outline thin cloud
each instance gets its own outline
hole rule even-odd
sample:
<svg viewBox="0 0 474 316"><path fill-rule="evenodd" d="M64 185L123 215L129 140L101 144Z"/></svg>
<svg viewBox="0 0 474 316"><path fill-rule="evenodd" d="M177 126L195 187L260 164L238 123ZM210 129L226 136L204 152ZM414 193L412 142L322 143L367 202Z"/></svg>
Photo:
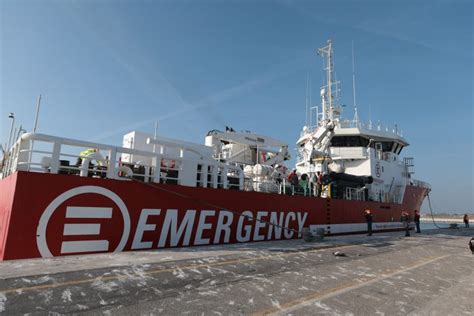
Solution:
<svg viewBox="0 0 474 316"><path fill-rule="evenodd" d="M280 77L290 73L296 69L300 58L296 58L276 66L270 71L262 75L248 80L240 84L220 91L212 94L194 103L187 103L184 107L157 117L132 123L128 125L112 130L106 132L95 137L93 141L101 141L110 137L118 135L153 123L171 119L186 113L200 110L207 107L216 107L224 103L251 92L266 85Z"/></svg>
<svg viewBox="0 0 474 316"><path fill-rule="evenodd" d="M92 40L90 41L95 45L100 46L100 50L107 53L118 65L128 72L132 79L136 81L137 85L143 89L143 93L149 97L155 105L164 105L172 103L176 106L186 106L186 102L178 90L166 77L156 64L153 67L153 81L148 78L144 78L140 69L147 69L149 65L145 56L134 57L134 65L131 65L123 55L123 50L120 45L109 36L101 34L98 29L86 23L77 15L77 12L70 2L64 7L66 12L68 12L71 20L75 22L83 32L88 34ZM107 12L109 15L114 13L113 8L109 8ZM166 96L166 100L162 97L157 97L160 93ZM136 49L133 54L138 55L140 52ZM119 17L115 20L121 20Z"/></svg>
<svg viewBox="0 0 474 316"><path fill-rule="evenodd" d="M462 51L446 46L441 46L433 45L426 41L414 38L399 32L389 30L385 27L393 21L394 29L397 29L396 25L402 25L416 20L417 16L411 17L406 14L410 11L405 11L403 17L391 15L383 17L383 21L378 20L364 21L358 24L354 23L349 23L342 19L328 17L321 14L321 11L315 12L310 8L299 5L299 3L289 0L281 0L277 2L291 9L303 16L305 16L331 26L340 26L372 34L378 36L416 45L433 51L457 57L466 58L470 58L469 53L463 54ZM371 26L371 24L376 24L376 26ZM429 4L431 8L434 5Z"/></svg>

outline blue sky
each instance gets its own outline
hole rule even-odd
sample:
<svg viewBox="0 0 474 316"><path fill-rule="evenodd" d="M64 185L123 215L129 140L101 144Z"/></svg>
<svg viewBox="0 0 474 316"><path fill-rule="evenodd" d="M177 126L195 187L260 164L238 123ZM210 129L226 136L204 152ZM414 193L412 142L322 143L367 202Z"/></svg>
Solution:
<svg viewBox="0 0 474 316"><path fill-rule="evenodd" d="M153 132L155 120L159 120L159 133L165 136L202 143L207 130L231 126L238 130L250 130L295 143L305 119L306 78L309 72L313 85L314 103L318 103L319 87L322 81L321 59L314 52L330 38L334 39L336 75L342 83L342 103L347 104L345 116L352 117L351 42L354 40L359 111L362 119L390 125L398 124L411 144L403 154L415 157L415 177L433 184L432 201L436 211L464 212L473 209L473 7L472 1L200 1L21 1L5 0L0 2L0 141L5 144L9 129L8 112L15 112L17 122L31 131L34 118L35 100L40 93L43 97L38 132L120 145L123 133L134 129Z"/></svg>

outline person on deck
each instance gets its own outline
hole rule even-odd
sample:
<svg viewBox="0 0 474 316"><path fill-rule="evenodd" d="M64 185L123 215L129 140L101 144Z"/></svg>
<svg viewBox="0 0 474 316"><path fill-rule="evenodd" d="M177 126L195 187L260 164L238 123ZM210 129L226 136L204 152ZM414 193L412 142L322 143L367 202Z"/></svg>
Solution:
<svg viewBox="0 0 474 316"><path fill-rule="evenodd" d="M299 183L300 186L303 190L303 192L305 196L308 194L309 194L309 178L307 174L302 174Z"/></svg>
<svg viewBox="0 0 474 316"><path fill-rule="evenodd" d="M80 153L76 163L77 167L78 166L82 165L82 161L89 155L93 153L98 152L98 149L94 148L89 148L81 152Z"/></svg>
<svg viewBox="0 0 474 316"><path fill-rule="evenodd" d="M465 225L465 228L469 228L469 217L467 213L466 213L463 218L463 221Z"/></svg>
<svg viewBox="0 0 474 316"><path fill-rule="evenodd" d="M370 209L366 209L365 212L365 217L367 224L368 236L372 236L372 229L373 215Z"/></svg>
<svg viewBox="0 0 474 316"><path fill-rule="evenodd" d="M414 215L414 220L416 227L416 233L421 233L420 226L420 215L418 210L415 210Z"/></svg>
<svg viewBox="0 0 474 316"><path fill-rule="evenodd" d="M296 168L294 168L290 174L288 176L288 181L290 182L292 191L292 195L293 193L294 195L295 189L299 184L299 181L298 176L296 172Z"/></svg>
<svg viewBox="0 0 474 316"><path fill-rule="evenodd" d="M321 172L319 171L318 170L316 176L317 192L317 196L321 196L322 188L323 176Z"/></svg>
<svg viewBox="0 0 474 316"><path fill-rule="evenodd" d="M94 175L98 175L104 179L106 175L105 168L102 163L100 159L96 159L96 164L94 165L90 159L88 166L86 167L90 170L88 172L88 176L91 177ZM83 161L89 156L94 153L99 153L99 149L97 148L88 148L80 153L78 158L77 159L76 163L76 167L81 168L82 168ZM97 170L92 170L92 169L96 169Z"/></svg>

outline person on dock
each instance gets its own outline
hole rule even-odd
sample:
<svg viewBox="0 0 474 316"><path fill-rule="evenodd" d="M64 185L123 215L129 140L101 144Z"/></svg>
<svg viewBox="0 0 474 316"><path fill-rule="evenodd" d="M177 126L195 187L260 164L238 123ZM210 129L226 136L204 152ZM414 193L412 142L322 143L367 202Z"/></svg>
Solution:
<svg viewBox="0 0 474 316"><path fill-rule="evenodd" d="M372 236L372 229L373 215L370 209L366 209L365 212L365 217L367 224L368 236Z"/></svg>
<svg viewBox="0 0 474 316"><path fill-rule="evenodd" d="M415 210L414 213L414 220L416 227L416 233L421 233L420 226L420 215L418 210Z"/></svg>
<svg viewBox="0 0 474 316"><path fill-rule="evenodd" d="M469 217L467 213L466 213L463 218L463 221L465 225L465 228L469 228Z"/></svg>
<svg viewBox="0 0 474 316"><path fill-rule="evenodd" d="M402 209L401 220L405 227L405 237L409 237L410 236L409 227L411 219L410 218L410 214Z"/></svg>

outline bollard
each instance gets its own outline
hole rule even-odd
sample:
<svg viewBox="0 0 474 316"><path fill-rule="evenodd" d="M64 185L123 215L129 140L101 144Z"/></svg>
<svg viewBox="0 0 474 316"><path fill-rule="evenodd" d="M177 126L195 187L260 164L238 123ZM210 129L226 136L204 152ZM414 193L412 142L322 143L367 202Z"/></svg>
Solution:
<svg viewBox="0 0 474 316"><path fill-rule="evenodd" d="M303 240L306 242L312 242L314 238L313 239L313 235L309 227L305 227L304 229L303 227Z"/></svg>
<svg viewBox="0 0 474 316"><path fill-rule="evenodd" d="M325 233L325 229L323 228L318 228L314 231L310 231L312 230L308 227L304 228L302 233L303 235L303 240L306 242L323 241Z"/></svg>
<svg viewBox="0 0 474 316"><path fill-rule="evenodd" d="M325 233L325 229L323 228L319 228L317 229L316 230L316 234L318 241L322 241L324 239Z"/></svg>

